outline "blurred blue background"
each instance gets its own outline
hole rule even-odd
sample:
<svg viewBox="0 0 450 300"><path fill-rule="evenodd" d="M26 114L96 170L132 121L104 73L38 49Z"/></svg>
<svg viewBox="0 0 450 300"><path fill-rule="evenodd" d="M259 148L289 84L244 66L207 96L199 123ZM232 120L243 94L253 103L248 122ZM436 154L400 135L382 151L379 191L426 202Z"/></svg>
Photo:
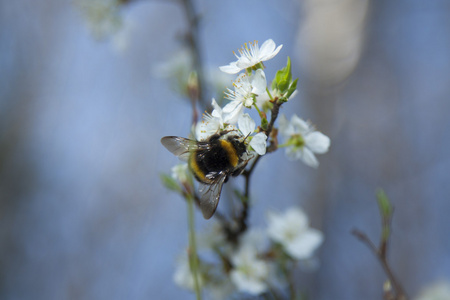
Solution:
<svg viewBox="0 0 450 300"><path fill-rule="evenodd" d="M177 1L133 1L120 11L128 30L120 41L94 39L81 13L70 1L0 1L0 299L195 299L193 295L177 287L172 280L176 257L187 244L186 205L180 197L166 190L160 183L159 173L166 172L178 161L158 141L165 135L187 136L191 120L190 104L171 89L169 82L158 75L157 66L175 55L180 48L180 37L188 29L184 13ZM389 256L393 268L411 297L424 286L438 279L450 280L450 78L450 5L448 1L280 0L210 1L200 0L195 2L199 14L201 46L205 67L214 69L235 59L232 54L245 42L271 38L284 47L277 57L266 63L269 78L292 57L294 75L300 78L299 95L283 107L282 113L309 119L332 140L330 152L319 157L321 166L316 170L297 162L288 162L282 150L263 158L254 179L252 192L255 202L249 222L262 226L267 209L283 210L298 204L307 211L313 226L324 231L325 241L317 254L322 265L315 273L300 276L300 284L310 295L310 299L380 299L385 275L372 253L350 233L354 227L364 231L374 240L378 240L380 224L374 191L382 186L395 205L392 240ZM199 229L209 225L197 213Z"/></svg>

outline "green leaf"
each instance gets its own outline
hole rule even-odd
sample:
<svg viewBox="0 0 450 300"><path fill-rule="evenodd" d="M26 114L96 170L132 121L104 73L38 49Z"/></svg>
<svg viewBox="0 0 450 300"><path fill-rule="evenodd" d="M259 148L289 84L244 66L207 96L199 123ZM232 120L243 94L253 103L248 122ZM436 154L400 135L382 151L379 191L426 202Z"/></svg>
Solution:
<svg viewBox="0 0 450 300"><path fill-rule="evenodd" d="M287 92L286 97L288 100L293 93L294 93L297 88L297 86L298 78L296 78L291 84L289 87L288 91Z"/></svg>
<svg viewBox="0 0 450 300"><path fill-rule="evenodd" d="M289 87L286 93L282 95L282 96L279 100L279 102L283 103L288 101L292 94L295 92L297 85L298 78L294 80Z"/></svg>
<svg viewBox="0 0 450 300"><path fill-rule="evenodd" d="M291 62L289 56L288 58L286 67L278 71L277 72L275 76L274 82L272 85L272 89L277 89L283 94L286 92L290 85L292 80L291 67ZM275 82L275 87L274 85Z"/></svg>
<svg viewBox="0 0 450 300"><path fill-rule="evenodd" d="M274 78L274 80L272 82L271 87L272 91L278 90L277 89L277 85L276 78Z"/></svg>

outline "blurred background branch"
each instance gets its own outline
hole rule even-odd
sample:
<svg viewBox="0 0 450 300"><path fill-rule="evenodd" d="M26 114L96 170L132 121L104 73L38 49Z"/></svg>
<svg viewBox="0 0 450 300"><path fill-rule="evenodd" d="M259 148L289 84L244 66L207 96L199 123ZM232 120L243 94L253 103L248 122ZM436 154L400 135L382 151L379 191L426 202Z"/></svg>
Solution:
<svg viewBox="0 0 450 300"><path fill-rule="evenodd" d="M394 274L387 258L387 252L391 230L391 224L393 212L392 204L382 189L377 192L377 201L380 212L381 221L382 225L379 245L377 248L375 245L366 234L356 229L352 230L352 234L365 244L379 260L388 278L387 284L385 284L384 297L387 300L406 300L408 299L400 281ZM391 284L394 289L394 293L391 288Z"/></svg>

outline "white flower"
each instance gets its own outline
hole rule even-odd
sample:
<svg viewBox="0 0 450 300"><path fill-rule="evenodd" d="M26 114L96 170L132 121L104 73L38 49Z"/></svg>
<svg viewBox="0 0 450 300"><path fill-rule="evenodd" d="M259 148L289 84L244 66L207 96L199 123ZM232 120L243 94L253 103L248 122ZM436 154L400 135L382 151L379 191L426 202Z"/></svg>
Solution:
<svg viewBox="0 0 450 300"><path fill-rule="evenodd" d="M318 230L309 228L308 219L305 213L300 208L291 208L286 213L282 214L271 212L268 213L268 227L267 232L270 238L274 241L281 244L287 253L292 257L296 259L310 259L314 251L320 246L323 241L323 234Z"/></svg>
<svg viewBox="0 0 450 300"><path fill-rule="evenodd" d="M254 248L249 246L241 247L231 258L233 269L230 273L230 277L232 281L236 286L239 291L248 293L252 295L258 295L266 291L268 288L266 281L269 275L269 267L267 263L257 257L257 254Z"/></svg>
<svg viewBox="0 0 450 300"><path fill-rule="evenodd" d="M87 24L89 28L95 37L100 39L105 38L112 35L117 33L121 29L122 25L122 19L119 13L120 4L120 0L76 0L75 3L79 8L84 15Z"/></svg>
<svg viewBox="0 0 450 300"><path fill-rule="evenodd" d="M247 136L253 133L255 130L256 125L254 120L250 117L250 115L246 113L239 117L238 124L239 129L244 136ZM257 153L260 155L264 155L266 152L266 145L267 137L265 133L260 132L255 135L256 136L251 137L251 140L249 144L255 151Z"/></svg>
<svg viewBox="0 0 450 300"><path fill-rule="evenodd" d="M260 108L264 109L267 104L271 99L266 90L263 94L256 96L256 105ZM281 98L283 95L277 90L272 90L271 88L270 93L273 98ZM295 90L288 99L288 101L295 97L297 94L298 93L297 90Z"/></svg>
<svg viewBox="0 0 450 300"><path fill-rule="evenodd" d="M280 118L280 132L285 138L287 140L286 145L287 146L286 153L289 159L296 160L300 159L309 166L313 167L317 167L319 164L314 154L322 154L328 151L330 144L330 139L322 133L315 131L313 126L307 122L294 115L289 123L283 114Z"/></svg>
<svg viewBox="0 0 450 300"><path fill-rule="evenodd" d="M234 83L234 91L227 89L225 95L227 99L232 100L223 109L224 113L228 114L229 121L235 123L243 113L244 107L250 108L253 104L256 96L262 94L266 91L266 80L265 75L263 70L259 69L252 75L250 77L245 74L240 74Z"/></svg>
<svg viewBox="0 0 450 300"><path fill-rule="evenodd" d="M176 284L181 287L193 291L195 288L195 284L194 277L191 271L189 263L189 259L187 253L183 253L183 255L181 255L177 261L177 264L173 279ZM199 285L202 286L204 285L204 281L201 275L198 276Z"/></svg>
<svg viewBox="0 0 450 300"><path fill-rule="evenodd" d="M416 300L449 300L450 298L450 283L447 281L442 280L434 283L433 284L428 286L420 292L419 296L414 299Z"/></svg>
<svg viewBox="0 0 450 300"><path fill-rule="evenodd" d="M225 126L231 123L229 117L223 113L222 109L217 103L213 97L212 102L213 110L211 114L205 113L203 116L203 121L196 126L196 137L198 141L203 140L225 128Z"/></svg>
<svg viewBox="0 0 450 300"><path fill-rule="evenodd" d="M271 39L264 41L260 49L257 41L243 45L245 46L238 50L240 55L235 55L238 60L229 64L229 65L220 67L220 70L226 73L235 74L239 72L244 69L250 68L264 61L266 61L272 58L282 49L282 44L276 48L275 42Z"/></svg>
<svg viewBox="0 0 450 300"><path fill-rule="evenodd" d="M264 155L266 152L266 145L267 137L265 133L260 132L255 135L250 142L250 146L254 149L256 153L260 155Z"/></svg>
<svg viewBox="0 0 450 300"><path fill-rule="evenodd" d="M171 170L171 174L172 178L182 183L185 183L189 181L190 179L191 174L189 170L188 165L187 163L182 163L174 166Z"/></svg>

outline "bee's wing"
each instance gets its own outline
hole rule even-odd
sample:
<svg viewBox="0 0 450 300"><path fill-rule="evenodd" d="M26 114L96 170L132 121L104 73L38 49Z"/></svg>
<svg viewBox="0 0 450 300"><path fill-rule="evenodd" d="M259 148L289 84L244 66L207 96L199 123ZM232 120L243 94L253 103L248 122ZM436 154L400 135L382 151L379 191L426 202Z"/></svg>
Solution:
<svg viewBox="0 0 450 300"><path fill-rule="evenodd" d="M216 210L220 197L222 187L227 177L227 173L222 172L217 174L213 184L208 184L200 183L199 187L199 191L201 194L199 204L202 212L205 219L210 219Z"/></svg>
<svg viewBox="0 0 450 300"><path fill-rule="evenodd" d="M161 139L161 142L163 146L167 148L170 152L177 156L181 159L187 161L189 157L190 152L198 148L197 143L196 141L181 137L171 136L166 136Z"/></svg>

